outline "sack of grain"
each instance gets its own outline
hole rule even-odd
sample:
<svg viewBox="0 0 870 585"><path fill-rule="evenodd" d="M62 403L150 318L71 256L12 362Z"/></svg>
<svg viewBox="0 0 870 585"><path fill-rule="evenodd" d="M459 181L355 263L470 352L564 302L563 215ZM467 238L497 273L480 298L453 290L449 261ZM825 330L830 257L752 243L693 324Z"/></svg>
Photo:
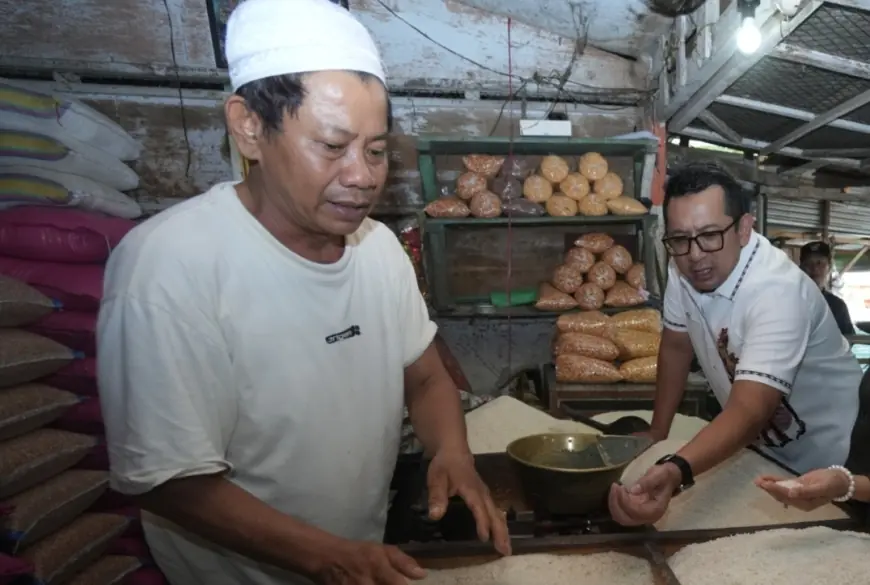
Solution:
<svg viewBox="0 0 870 585"><path fill-rule="evenodd" d="M65 471L80 461L97 443L97 439L90 437L53 429L39 429L28 434L0 443L0 499L4 499L19 493Z"/></svg>
<svg viewBox="0 0 870 585"><path fill-rule="evenodd" d="M578 211L578 205L576 201L560 193L556 193L546 200L545 207L548 215L556 217L568 217L575 216Z"/></svg>
<svg viewBox="0 0 870 585"><path fill-rule="evenodd" d="M487 179L485 176L471 172L466 172L458 177L456 184L456 195L463 200L470 200L474 195L488 190Z"/></svg>
<svg viewBox="0 0 870 585"><path fill-rule="evenodd" d="M579 214L588 217L598 217L607 215L608 209L604 201L594 194L590 194L579 201L577 206Z"/></svg>
<svg viewBox="0 0 870 585"><path fill-rule="evenodd" d="M499 217L502 212L502 207L501 200L493 193L488 191L484 191L474 195L469 204L469 209L472 216L479 218L492 218Z"/></svg>
<svg viewBox="0 0 870 585"><path fill-rule="evenodd" d="M616 274L614 270L609 264L602 262L598 262L590 268L586 275L587 282L596 285L604 291L611 289L616 283Z"/></svg>
<svg viewBox="0 0 870 585"><path fill-rule="evenodd" d="M540 165L540 175L553 184L559 184L567 177L570 171L567 161L562 157L555 155L547 155L542 158Z"/></svg>
<svg viewBox="0 0 870 585"><path fill-rule="evenodd" d="M90 508L108 488L108 473L101 471L69 470L6 501L13 508L10 514L0 519L0 533L6 541L11 543L12 552L17 553L46 536L55 532Z"/></svg>
<svg viewBox="0 0 870 585"><path fill-rule="evenodd" d="M577 247L574 247L566 252L564 264L572 266L578 269L580 272L585 274L595 264L596 260L595 255L586 249Z"/></svg>
<svg viewBox="0 0 870 585"><path fill-rule="evenodd" d="M607 174L609 167L607 160L600 153L591 152L583 155L578 159L578 171L590 181L600 180Z"/></svg>
<svg viewBox="0 0 870 585"><path fill-rule="evenodd" d="M554 355L570 354L584 356L598 359L606 361L611 361L616 360L619 354L619 350L613 342L605 338L583 333L576 333L571 332L560 334L556 340L554 351Z"/></svg>
<svg viewBox="0 0 870 585"><path fill-rule="evenodd" d="M620 245L614 245L601 255L601 260L613 268L616 273L621 275L626 273L631 266L633 262L631 254L626 248Z"/></svg>
<svg viewBox="0 0 870 585"><path fill-rule="evenodd" d="M116 158L126 161L138 160L142 150L142 145L114 121L81 102L53 92L35 90L25 81L0 79L0 129L39 133L52 137L74 150L82 143L100 151L104 158Z"/></svg>
<svg viewBox="0 0 870 585"><path fill-rule="evenodd" d="M61 303L64 309L91 312L98 312L103 289L104 266L89 264L71 264L23 260L0 255L0 273L22 281Z"/></svg>
<svg viewBox="0 0 870 585"><path fill-rule="evenodd" d="M617 368L611 363L601 360L577 355L563 354L555 358L556 379L560 382L577 383L614 383L622 380L622 376Z"/></svg>
<svg viewBox="0 0 870 585"><path fill-rule="evenodd" d="M20 385L50 375L71 362L76 356L71 350L47 338L25 331L17 329L0 329L0 388Z"/></svg>
<svg viewBox="0 0 870 585"><path fill-rule="evenodd" d="M646 206L638 200L631 197L621 196L606 201L606 206L612 214L622 216L643 215L648 212Z"/></svg>
<svg viewBox="0 0 870 585"><path fill-rule="evenodd" d="M71 393L42 384L29 383L10 388L0 389L0 442L16 437L45 426L54 421L79 402L78 397Z"/></svg>
<svg viewBox="0 0 870 585"><path fill-rule="evenodd" d="M646 300L644 294L639 290L632 287L623 281L617 281L608 291L605 300L605 305L610 307L621 308L637 306L643 304Z"/></svg>
<svg viewBox="0 0 870 585"><path fill-rule="evenodd" d="M131 556L109 555L101 558L89 566L70 581L66 585L120 585L126 582L127 578L142 566L142 562L138 558Z"/></svg>
<svg viewBox="0 0 870 585"><path fill-rule="evenodd" d="M441 197L427 204L424 210L427 216L438 218L462 218L470 216L470 209L463 201L455 197Z"/></svg>
<svg viewBox="0 0 870 585"><path fill-rule="evenodd" d="M586 311L595 310L602 308L605 298L605 292L595 284L587 283L582 285L575 291L574 296L578 303L578 307L582 310Z"/></svg>
<svg viewBox="0 0 870 585"><path fill-rule="evenodd" d="M61 414L53 426L62 430L96 436L103 435L105 431L100 404L98 398L83 398L74 405Z"/></svg>
<svg viewBox="0 0 870 585"><path fill-rule="evenodd" d="M488 178L495 177L501 169L505 161L505 157L479 154L464 155L462 159L465 168L469 171L480 174Z"/></svg>
<svg viewBox="0 0 870 585"><path fill-rule="evenodd" d="M96 360L92 357L86 357L82 359L77 359L40 381L54 387L72 392L80 396L97 396L97 383L96 379L97 373Z"/></svg>
<svg viewBox="0 0 870 585"><path fill-rule="evenodd" d="M28 206L0 211L0 248L5 256L28 260L65 263L105 264L112 250L120 243L122 238L136 226L135 221L79 209L34 207Z"/></svg>
<svg viewBox="0 0 870 585"><path fill-rule="evenodd" d="M635 264L629 268L625 274L625 281L634 288L639 289L646 289L646 283L645 268L643 264Z"/></svg>
<svg viewBox="0 0 870 585"><path fill-rule="evenodd" d="M574 241L574 245L581 248L588 250L594 254L601 254L614 245L614 241L612 237L605 233L588 233L582 235Z"/></svg>
<svg viewBox="0 0 870 585"><path fill-rule="evenodd" d="M626 361L640 358L657 356L661 338L660 334L647 332L624 329L614 329L610 334L610 338L616 345L620 352L619 359Z"/></svg>
<svg viewBox="0 0 870 585"><path fill-rule="evenodd" d="M34 565L34 577L41 583L47 585L57 585L65 582L100 558L111 543L116 538L127 528L128 520L124 517L107 514L85 514L57 532L45 538L23 552L20 556Z"/></svg>
<svg viewBox="0 0 870 585"><path fill-rule="evenodd" d="M502 172L492 181L491 191L497 195L504 203L522 200L522 182L517 178Z"/></svg>
<svg viewBox="0 0 870 585"><path fill-rule="evenodd" d="M539 288L537 301L535 307L539 310L556 312L569 310L577 307L577 302L574 297L558 290L548 283L542 283Z"/></svg>
<svg viewBox="0 0 870 585"><path fill-rule="evenodd" d="M74 151L51 137L34 133L4 130L0 130L0 148L3 154L0 158L0 173L21 173L22 169L33 168L49 170L85 178L93 182L101 183L117 191L125 191L135 189L139 186L139 177L131 168L119 160L106 156L95 148L81 143Z"/></svg>
<svg viewBox="0 0 870 585"><path fill-rule="evenodd" d="M636 383L653 383L656 381L657 369L657 356L639 358L627 361L620 365L619 370L625 381Z"/></svg>
<svg viewBox="0 0 870 585"><path fill-rule="evenodd" d="M579 269L573 266L565 264L557 267L554 271L551 282L556 289L568 294L573 294L583 283L583 276Z"/></svg>
<svg viewBox="0 0 870 585"><path fill-rule="evenodd" d="M602 178L595 181L593 187L593 191L606 201L615 199L623 194L624 185L622 179L616 174L612 172L607 172Z"/></svg>
<svg viewBox="0 0 870 585"><path fill-rule="evenodd" d="M553 194L553 188L551 183L539 175L533 174L526 178L523 184L523 196L532 202L544 204Z"/></svg>
<svg viewBox="0 0 870 585"><path fill-rule="evenodd" d="M6 328L23 326L34 322L53 312L57 304L37 290L19 280L6 276L0 275L0 327Z"/></svg>
<svg viewBox="0 0 870 585"><path fill-rule="evenodd" d="M620 329L627 329L639 331L644 331L656 334L660 334L662 330L661 316L660 312L654 309L636 309L622 312L612 316L611 321L614 326Z"/></svg>
<svg viewBox="0 0 870 585"><path fill-rule="evenodd" d="M520 156L512 155L507 157L501 169L500 174L505 175L519 179L524 179L530 175L539 165L539 161L538 157L526 155Z"/></svg>
<svg viewBox="0 0 870 585"><path fill-rule="evenodd" d="M26 330L53 340L73 350L93 357L96 353L96 339L97 313L91 313L75 311L55 311L27 327Z"/></svg>
<svg viewBox="0 0 870 585"><path fill-rule="evenodd" d="M607 337L612 328L611 317L598 311L583 312L560 315L557 320L557 328L561 333L572 332L585 333L602 337Z"/></svg>
<svg viewBox="0 0 870 585"><path fill-rule="evenodd" d="M18 583L30 583L33 571L33 567L31 563L25 560L0 553L0 585L14 585Z"/></svg>
<svg viewBox="0 0 870 585"><path fill-rule="evenodd" d="M502 204L502 209L505 216L518 217L539 217L545 215L546 212L544 207L527 199L522 198L506 201Z"/></svg>
<svg viewBox="0 0 870 585"><path fill-rule="evenodd" d="M559 185L559 191L576 201L580 201L590 193L590 185L588 180L580 173L570 173L563 179Z"/></svg>

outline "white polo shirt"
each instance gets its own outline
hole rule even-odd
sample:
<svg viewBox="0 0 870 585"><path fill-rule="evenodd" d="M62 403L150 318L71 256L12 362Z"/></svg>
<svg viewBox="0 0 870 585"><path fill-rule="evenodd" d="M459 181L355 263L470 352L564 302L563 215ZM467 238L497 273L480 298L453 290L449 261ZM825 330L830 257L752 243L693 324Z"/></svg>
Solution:
<svg viewBox="0 0 870 585"><path fill-rule="evenodd" d="M844 464L849 452L851 432L858 413L858 391L862 372L817 286L780 250L763 237L753 233L734 270L725 282L713 293L699 293L680 274L674 262L669 265L669 278L664 301L663 322L671 330L688 332L699 362L720 404L725 405L734 380L748 380L762 383L782 392L783 402L771 428L764 432L756 444L777 460L801 473L817 468Z"/></svg>
<svg viewBox="0 0 870 585"><path fill-rule="evenodd" d="M367 219L348 240L342 259L332 264L317 264L301 258L280 244L242 205L232 184L226 183L158 215L131 231L112 255L105 278L105 293L99 317L99 390L105 422L113 488L125 494L141 494L175 478L218 473L279 511L347 539L379 541L383 538L389 486L399 447L404 401L404 368L416 360L431 343L436 331L419 291L414 269L394 234L383 224ZM158 564L173 585L280 585L307 583L305 579L226 551L148 514L144 519L145 536Z"/></svg>

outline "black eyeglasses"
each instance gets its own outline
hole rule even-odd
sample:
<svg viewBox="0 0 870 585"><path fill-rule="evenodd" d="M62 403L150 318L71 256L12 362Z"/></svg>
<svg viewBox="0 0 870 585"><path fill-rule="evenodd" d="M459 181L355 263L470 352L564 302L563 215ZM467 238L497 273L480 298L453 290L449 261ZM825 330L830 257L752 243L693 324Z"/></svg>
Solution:
<svg viewBox="0 0 870 585"><path fill-rule="evenodd" d="M694 236L672 236L663 238L662 241L671 256L683 256L690 253L692 244L694 241L700 250L706 253L718 252L724 248L724 235L738 223L739 219L735 219L726 228L719 230L705 232Z"/></svg>

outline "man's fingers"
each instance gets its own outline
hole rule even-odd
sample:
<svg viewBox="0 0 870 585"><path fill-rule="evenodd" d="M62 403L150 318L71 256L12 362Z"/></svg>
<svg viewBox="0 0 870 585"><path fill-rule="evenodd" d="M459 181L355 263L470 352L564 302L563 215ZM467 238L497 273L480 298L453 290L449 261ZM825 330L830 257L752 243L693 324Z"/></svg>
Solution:
<svg viewBox="0 0 870 585"><path fill-rule="evenodd" d="M632 487L629 491L633 494L637 495L645 493L650 494L658 490L667 479L667 472L660 466L654 466L645 473Z"/></svg>
<svg viewBox="0 0 870 585"><path fill-rule="evenodd" d="M489 512L491 531L491 538L496 549L501 555L506 556L511 555L511 542L505 513L498 509L490 497L486 497L486 505Z"/></svg>
<svg viewBox="0 0 870 585"><path fill-rule="evenodd" d="M613 519L618 523L625 526L631 526L637 524L624 507L627 494L622 486L617 484L612 484L608 498L609 510Z"/></svg>
<svg viewBox="0 0 870 585"><path fill-rule="evenodd" d="M472 513L476 524L478 537L481 541L486 542L490 540L491 530L491 521L490 516L482 495L482 490L464 487L459 489L459 495L464 501L469 509Z"/></svg>
<svg viewBox="0 0 870 585"><path fill-rule="evenodd" d="M427 484L429 497L428 502L429 514L430 520L440 520L446 512L448 503L448 479L446 474L439 472L429 473Z"/></svg>
<svg viewBox="0 0 870 585"><path fill-rule="evenodd" d="M386 546L385 548L388 560L392 568L403 576L410 579L419 580L426 576L426 571L411 557L404 553L396 547L392 546ZM400 582L404 585L404 581Z"/></svg>

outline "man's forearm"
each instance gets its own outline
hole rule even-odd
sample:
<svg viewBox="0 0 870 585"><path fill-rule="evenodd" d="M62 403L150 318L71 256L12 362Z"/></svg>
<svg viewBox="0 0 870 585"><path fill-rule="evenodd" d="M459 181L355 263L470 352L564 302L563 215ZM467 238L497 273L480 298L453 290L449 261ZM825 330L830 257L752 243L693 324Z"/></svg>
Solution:
<svg viewBox="0 0 870 585"><path fill-rule="evenodd" d="M677 453L689 463L696 477L712 468L755 441L761 429L760 425L752 421L750 414L740 410L726 407L721 413Z"/></svg>
<svg viewBox="0 0 870 585"><path fill-rule="evenodd" d="M662 440L666 438L683 397L693 355L681 348L666 345L662 345L658 358L657 367L657 374L653 416L651 426L651 431L654 437Z"/></svg>
<svg viewBox="0 0 870 585"><path fill-rule="evenodd" d="M855 491L853 497L854 500L867 503L870 503L870 476L864 475L854 475L855 485Z"/></svg>
<svg viewBox="0 0 870 585"><path fill-rule="evenodd" d="M407 404L412 424L416 435L421 442L426 452L433 455L443 448L460 451L468 451L467 432L459 393L446 371L444 376L436 375L415 388L409 388L407 392Z"/></svg>
<svg viewBox="0 0 870 585"><path fill-rule="evenodd" d="M146 510L170 521L198 536L241 555L310 577L318 573L323 567L326 553L333 552L344 542L340 538L288 516L266 504L248 492L219 476L200 476L171 481L138 498L138 503Z"/></svg>

